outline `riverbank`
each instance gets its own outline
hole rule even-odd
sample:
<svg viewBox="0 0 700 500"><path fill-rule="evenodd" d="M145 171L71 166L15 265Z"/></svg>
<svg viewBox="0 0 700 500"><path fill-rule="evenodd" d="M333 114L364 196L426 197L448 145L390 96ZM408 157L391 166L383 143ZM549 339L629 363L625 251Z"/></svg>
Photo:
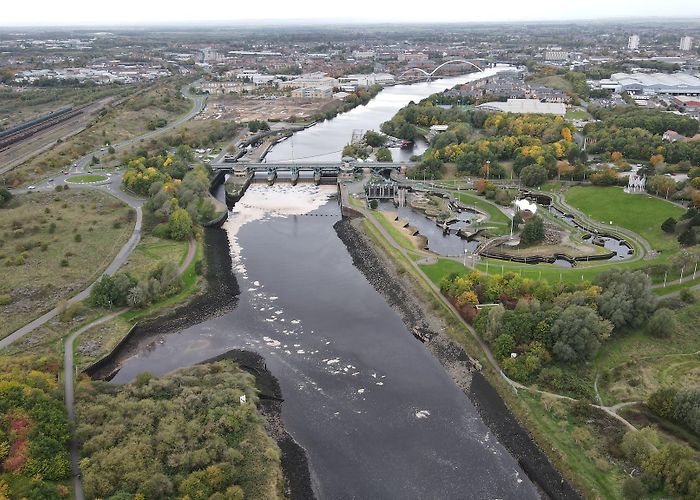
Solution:
<svg viewBox="0 0 700 500"><path fill-rule="evenodd" d="M296 442L286 430L282 421L282 393L278 382L268 369L263 356L253 352L235 349L207 360L201 364L210 363L222 360L231 360L237 363L239 368L253 375L256 381L256 387L259 392L258 412L266 419L265 428L266 432L277 444L281 452L281 462L285 484L285 498L291 500L312 500L316 498L313 492L307 458L305 450Z"/></svg>
<svg viewBox="0 0 700 500"><path fill-rule="evenodd" d="M577 499L581 497L554 466L529 433L519 422L496 390L482 374L478 372L479 362L471 358L460 345L445 333L446 327L444 320L429 306L431 302L414 281L413 275L384 252L376 250L376 245L360 228L360 220L345 219L335 225L336 232L347 248L355 265L375 288L400 315L411 332L425 344L427 349L436 357L456 384L467 396L474 405L485 423L498 439L515 458L531 480L547 497L559 499Z"/></svg>
<svg viewBox="0 0 700 500"><path fill-rule="evenodd" d="M113 351L85 371L91 378L106 379L115 375L124 361L159 341L164 336L221 315L233 309L237 303L239 291L238 283L233 273L228 252L228 239L225 232L219 229L204 229L204 248L206 267L206 286L204 291L184 304L159 316L145 320L135 325L125 340Z"/></svg>

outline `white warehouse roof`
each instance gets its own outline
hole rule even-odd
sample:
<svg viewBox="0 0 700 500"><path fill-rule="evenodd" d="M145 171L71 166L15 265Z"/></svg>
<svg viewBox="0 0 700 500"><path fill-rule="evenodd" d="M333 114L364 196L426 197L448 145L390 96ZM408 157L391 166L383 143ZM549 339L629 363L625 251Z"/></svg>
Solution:
<svg viewBox="0 0 700 500"><path fill-rule="evenodd" d="M647 93L692 94L700 93L700 78L688 73L676 73L672 74L660 73L614 73L606 83L614 83L620 86L623 90L640 91Z"/></svg>
<svg viewBox="0 0 700 500"><path fill-rule="evenodd" d="M542 102L536 99L509 99L505 102L490 102L479 105L478 107L484 109L509 113L523 113L552 114L563 116L566 114L566 106L562 103L548 103Z"/></svg>

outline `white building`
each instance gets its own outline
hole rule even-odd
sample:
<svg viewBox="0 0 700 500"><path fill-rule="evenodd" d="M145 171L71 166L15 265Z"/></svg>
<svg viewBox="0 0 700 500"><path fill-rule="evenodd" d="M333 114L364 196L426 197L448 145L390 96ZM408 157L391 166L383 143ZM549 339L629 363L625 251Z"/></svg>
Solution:
<svg viewBox="0 0 700 500"><path fill-rule="evenodd" d="M370 74L358 74L348 75L344 77L340 77L338 80L340 86L343 91L353 91L359 88L366 88L376 84L384 86L394 83L395 79L393 75L386 73L372 73Z"/></svg>
<svg viewBox="0 0 700 500"><path fill-rule="evenodd" d="M625 91L635 95L654 95L658 94L667 95L674 95L678 94L695 96L700 95L700 78L689 73L676 73L672 74L660 73L615 73L608 79L604 79L599 82L602 89L610 89L620 93Z"/></svg>
<svg viewBox="0 0 700 500"><path fill-rule="evenodd" d="M693 44L693 38L689 36L685 36L680 39L679 49L682 51L688 51L692 50Z"/></svg>
<svg viewBox="0 0 700 500"><path fill-rule="evenodd" d="M297 88L291 91L291 96L295 98L324 99L329 99L333 96L332 91L332 87L328 86L320 86L316 87Z"/></svg>
<svg viewBox="0 0 700 500"><path fill-rule="evenodd" d="M628 42L628 49L631 50L637 50L639 47L639 36L635 34L629 37Z"/></svg>

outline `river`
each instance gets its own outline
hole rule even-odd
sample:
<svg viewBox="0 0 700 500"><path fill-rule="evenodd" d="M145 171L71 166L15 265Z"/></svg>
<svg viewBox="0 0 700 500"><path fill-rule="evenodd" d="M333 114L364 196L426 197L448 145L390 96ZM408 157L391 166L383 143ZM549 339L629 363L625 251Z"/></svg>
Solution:
<svg viewBox="0 0 700 500"><path fill-rule="evenodd" d="M241 291L236 308L227 314L163 337L160 341L124 362L113 382L128 382L144 370L160 375L239 347L263 354L270 372L278 378L284 398L282 414L286 429L307 452L315 491L322 499L437 499L538 498L535 488L516 462L484 424L474 406L422 344L412 336L399 316L358 270L332 226L342 218L335 197L335 187L279 183L273 186L252 185L223 226L228 236L233 267ZM383 91L377 99L385 104L377 108L375 102L299 134L298 144L307 144L311 135L321 142L314 150L347 142L347 129L333 124L343 121L350 129L361 123L368 130L370 121L348 116L366 111L379 121L387 119L408 100L420 98L463 79L419 84L412 94L398 86ZM327 141L317 134L316 127L332 135ZM393 92L399 93L391 97L393 112L387 108L386 99ZM273 155L284 155L276 148Z"/></svg>
<svg viewBox="0 0 700 500"><path fill-rule="evenodd" d="M392 118L400 108L412 101L417 102L430 95L450 88L458 84L476 80L485 76L491 76L508 67L487 68L483 73L476 73L405 85L397 85L383 89L374 99L364 106L360 106L331 120L320 123L310 128L295 134L289 139L275 146L266 156L266 160L272 162L308 161L312 162L340 161L343 147L350 142L354 130L379 130L380 124ZM428 145L423 141L418 141L413 149L391 148L394 161L408 161L412 155L422 153Z"/></svg>

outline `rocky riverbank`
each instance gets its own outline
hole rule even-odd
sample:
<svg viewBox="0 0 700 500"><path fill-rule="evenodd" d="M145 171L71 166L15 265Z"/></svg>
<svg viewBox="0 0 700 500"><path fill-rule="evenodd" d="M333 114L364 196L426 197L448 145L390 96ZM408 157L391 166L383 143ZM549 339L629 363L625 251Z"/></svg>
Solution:
<svg viewBox="0 0 700 500"><path fill-rule="evenodd" d="M232 350L203 362L209 363L227 359L235 361L241 369L250 373L255 377L260 399L257 406L260 413L264 416L266 421L265 428L268 435L275 440L281 451L281 462L285 483L285 498L292 500L312 500L316 497L313 492L307 458L304 450L287 432L282 421L282 394L278 381L269 371L262 356L254 352L239 350Z"/></svg>
<svg viewBox="0 0 700 500"><path fill-rule="evenodd" d="M399 269L394 261L384 252L377 250L374 244L359 226L361 219L343 219L333 227L347 248L355 265L375 288L400 315L408 328L440 362L458 387L463 391L474 405L485 423L514 457L545 498L572 500L582 498L551 463L526 429L522 427L495 389L478 370L478 362L469 357L460 345L446 335L444 320L430 308L430 303L424 298L425 292L419 289L411 274Z"/></svg>

